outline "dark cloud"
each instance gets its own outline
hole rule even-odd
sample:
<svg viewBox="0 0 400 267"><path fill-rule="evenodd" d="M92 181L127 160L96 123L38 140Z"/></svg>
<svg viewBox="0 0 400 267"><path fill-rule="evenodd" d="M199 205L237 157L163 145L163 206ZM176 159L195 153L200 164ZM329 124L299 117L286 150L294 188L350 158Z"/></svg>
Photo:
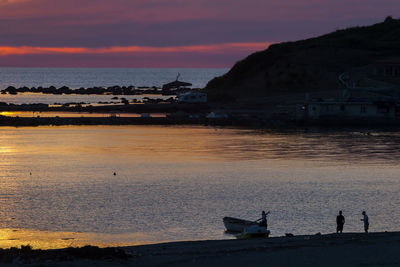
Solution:
<svg viewBox="0 0 400 267"><path fill-rule="evenodd" d="M198 0L194 1L180 0L68 0L24 0L0 6L0 46L90 47L129 46L156 46L161 47L249 42L276 42L303 39L350 26L366 25L382 21L386 16L391 15L400 8L400 1L396 0L235 0ZM37 60L40 55L30 56L35 64L53 64L55 58L64 60L73 64L99 64L108 60L112 64L125 64L124 58L119 55L81 55L43 56L43 61ZM211 57L185 54L191 61L197 60L199 65L207 58L211 65L220 64L232 64L237 55L229 54ZM164 54L158 56L157 61L166 60L165 65L173 61L186 65L187 59L181 54L171 54L171 58ZM132 61L147 64L146 57L156 60L156 55L147 55L143 57L136 55L130 55ZM22 57L13 56L12 59L1 58L9 64L28 61ZM69 60L70 56L75 60Z"/></svg>
<svg viewBox="0 0 400 267"><path fill-rule="evenodd" d="M0 46L19 46L23 45L38 46L98 47L139 45L144 46L169 46L224 43L237 42L261 42L270 41L274 42L301 39L328 32L343 27L373 23L374 19L362 19L349 21L331 22L317 22L308 20L290 21L271 21L215 20L193 20L164 23L138 23L79 25L67 25L55 22L51 23L46 19L40 19L20 21L3 20L0 24L4 26L0 30ZM39 27L28 25L39 25Z"/></svg>
<svg viewBox="0 0 400 267"><path fill-rule="evenodd" d="M206 54L202 53L170 53L160 54L144 53L140 54L79 54L37 55L13 55L1 57L0 66L5 67L214 67L218 68L231 67L237 61L247 55L243 53Z"/></svg>

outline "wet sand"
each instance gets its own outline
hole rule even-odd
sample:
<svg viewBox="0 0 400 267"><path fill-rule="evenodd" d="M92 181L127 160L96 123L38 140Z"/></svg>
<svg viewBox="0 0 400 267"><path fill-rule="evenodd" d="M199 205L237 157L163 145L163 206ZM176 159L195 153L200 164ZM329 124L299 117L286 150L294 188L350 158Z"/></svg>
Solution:
<svg viewBox="0 0 400 267"><path fill-rule="evenodd" d="M400 266L400 232L387 232L383 233L353 233L266 238L254 239L178 242L130 247L114 248L114 252L109 250L90 250L89 256L86 258L87 250L81 253L76 251L70 256L65 250L47 250L41 252L40 257L21 256L12 258L8 257L9 263L2 262L2 266L20 266L20 264L29 264L29 266L169 266L238 266L253 265L258 266L262 265L273 266ZM5 259L3 253L1 258Z"/></svg>

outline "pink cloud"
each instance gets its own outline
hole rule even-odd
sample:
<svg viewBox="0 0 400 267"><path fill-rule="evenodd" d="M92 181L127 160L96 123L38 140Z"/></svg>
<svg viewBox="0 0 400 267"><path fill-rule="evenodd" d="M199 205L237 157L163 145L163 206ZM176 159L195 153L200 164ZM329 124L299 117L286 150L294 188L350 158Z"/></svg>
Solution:
<svg viewBox="0 0 400 267"><path fill-rule="evenodd" d="M209 45L178 46L170 47L130 46L119 46L100 48L74 47L40 47L24 46L18 47L4 46L0 47L0 66L15 67L15 66L26 67L224 67L230 67L237 61L249 54L253 52L267 48L270 43L262 42L255 43L229 43Z"/></svg>
<svg viewBox="0 0 400 267"><path fill-rule="evenodd" d="M86 55L100 56L105 55L151 53L169 55L175 54L196 53L212 55L224 53L231 58L241 55L266 48L264 41L275 42L302 39L318 35L342 28L358 25L366 25L381 21L387 16L400 8L400 2L396 0L280 0L198 0L194 1L182 0L53 0L0 0L0 52L3 61L5 56L42 55ZM225 57L222 64L227 62Z"/></svg>
<svg viewBox="0 0 400 267"><path fill-rule="evenodd" d="M18 47L4 46L0 47L0 56L36 54L96 54L119 53L186 53L190 52L205 53L221 53L231 51L255 51L265 49L272 43L263 42L258 43L230 43L210 45L177 46L173 47L161 47L139 46L117 46L105 48L96 48L74 47L42 47L22 46Z"/></svg>
<svg viewBox="0 0 400 267"><path fill-rule="evenodd" d="M248 54L241 52L229 52L225 53L214 54L200 53L126 53L104 54L38 54L16 55L11 55L0 57L0 67L77 67L126 68L227 68L232 67L234 63Z"/></svg>

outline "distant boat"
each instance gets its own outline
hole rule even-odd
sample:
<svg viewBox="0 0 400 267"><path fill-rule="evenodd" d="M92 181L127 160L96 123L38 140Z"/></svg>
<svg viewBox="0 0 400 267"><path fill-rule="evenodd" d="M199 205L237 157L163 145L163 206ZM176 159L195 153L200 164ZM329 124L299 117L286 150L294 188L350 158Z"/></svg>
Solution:
<svg viewBox="0 0 400 267"><path fill-rule="evenodd" d="M223 220L223 222L225 226L227 232L236 233L241 233L243 232L245 228L252 226L258 226L258 224L257 222L240 219L231 217L224 217Z"/></svg>
<svg viewBox="0 0 400 267"><path fill-rule="evenodd" d="M178 90L182 87L192 86L192 84L187 82L180 81L178 80L180 75L178 72L178 75L175 81L165 84L162 87L163 90Z"/></svg>

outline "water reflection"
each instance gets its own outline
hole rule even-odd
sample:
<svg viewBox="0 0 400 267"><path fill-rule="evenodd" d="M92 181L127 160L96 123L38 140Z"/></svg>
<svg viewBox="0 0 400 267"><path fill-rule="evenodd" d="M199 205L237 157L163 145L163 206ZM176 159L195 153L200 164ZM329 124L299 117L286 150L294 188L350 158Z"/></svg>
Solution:
<svg viewBox="0 0 400 267"><path fill-rule="evenodd" d="M243 160L307 160L331 162L347 162L387 164L396 164L400 158L400 132L376 132L368 133L347 131L343 132L294 132L288 133L253 130L204 127L146 126L124 126L118 127L96 126L79 126L77 127L64 127L12 128L0 128L0 151L4 153L20 152L26 154L48 153L59 154L60 152L77 155L83 157L88 154L95 154L106 157L110 155L121 157L128 154L131 160L167 162L174 161L220 161Z"/></svg>
<svg viewBox="0 0 400 267"><path fill-rule="evenodd" d="M70 232L58 232L44 231L25 229L0 229L0 248L4 248L17 247L29 245L35 249L53 249L71 247L80 247L91 244L90 245L102 247L113 246L122 246L148 244L152 237L150 236L157 236L157 232L150 235L142 234L134 234L130 233L126 234L106 234L92 233Z"/></svg>
<svg viewBox="0 0 400 267"><path fill-rule="evenodd" d="M374 226L371 231L398 230L399 214L395 211L400 204L399 155L400 134L396 132L296 132L288 133L252 130L204 127L146 126L64 126L66 127L0 128L0 229L22 229L15 232L7 230L3 233L5 243L32 236L31 241L45 239L38 247L63 246L74 238L74 245L80 245L79 240L93 244L132 244L179 240L208 239L224 239L222 216L258 219L260 210L271 210L270 225L273 237L288 232L297 234L334 231L334 219L339 209L346 213L346 231L358 231L360 211L366 209Z"/></svg>
<svg viewBox="0 0 400 267"><path fill-rule="evenodd" d="M136 117L140 117L143 115L139 113L131 113L109 112L102 112L104 113L98 112L94 113L86 112L41 112L15 111L9 112L11 111L4 111L0 113L0 115L4 116L13 117L26 117L30 118L35 117L48 117L52 118L57 117L71 118L84 117L96 118L119 117L125 117L129 118ZM166 117L166 113L149 113L148 115L152 117Z"/></svg>
<svg viewBox="0 0 400 267"><path fill-rule="evenodd" d="M354 132L318 132L314 133L300 132L285 133L265 131L237 130L230 130L220 129L206 145L203 151L207 151L218 157L234 160L260 160L264 159L279 160L310 160L350 162L366 162L369 164L374 163L396 164L400 157L400 134L397 132L376 132L372 133Z"/></svg>

